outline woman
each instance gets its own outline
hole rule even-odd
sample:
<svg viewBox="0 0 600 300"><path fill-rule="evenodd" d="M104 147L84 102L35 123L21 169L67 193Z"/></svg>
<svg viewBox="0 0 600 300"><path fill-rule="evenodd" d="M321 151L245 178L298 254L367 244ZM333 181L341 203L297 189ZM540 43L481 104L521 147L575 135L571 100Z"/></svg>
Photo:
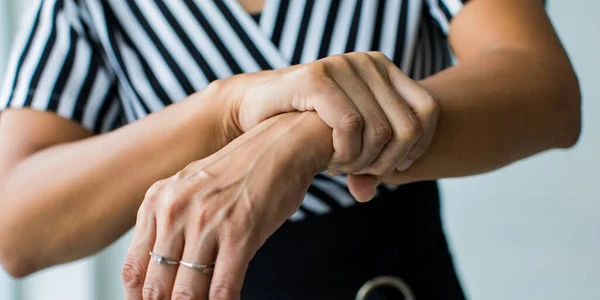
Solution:
<svg viewBox="0 0 600 300"><path fill-rule="evenodd" d="M577 140L580 128L580 98L577 78L539 0L473 0L463 5L462 1L384 0L281 1L277 0L161 1L99 1L50 0L39 3L14 53L0 102L4 110L0 124L0 200L2 204L0 260L7 271L18 278L46 267L84 257L104 248L136 223L135 235L122 271L128 299L273 299L352 299L364 282L386 275L401 283L418 299L464 299L441 227L436 179L484 173L547 149L571 147ZM399 299L399 295L381 288L378 299ZM453 49L459 65L450 67L449 46Z"/></svg>

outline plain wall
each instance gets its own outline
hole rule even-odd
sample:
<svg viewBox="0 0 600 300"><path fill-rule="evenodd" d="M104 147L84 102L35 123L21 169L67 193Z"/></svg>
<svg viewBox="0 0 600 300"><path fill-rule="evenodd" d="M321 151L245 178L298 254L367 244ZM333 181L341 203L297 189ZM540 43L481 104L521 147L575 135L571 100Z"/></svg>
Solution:
<svg viewBox="0 0 600 300"><path fill-rule="evenodd" d="M600 42L600 0L549 0L548 10L552 20L573 61L582 85L584 122L582 139L574 149L567 151L550 151L489 174L475 177L442 181L443 203L443 217L464 287L471 299L558 299L600 299L600 175L600 117ZM120 267L130 239L130 233L97 256L63 266L55 267L33 275L19 282L10 279L0 271L0 299L12 300L57 299L122 299L122 288L120 282ZM4 39L13 32L7 19L0 14L0 67L1 75L7 51ZM0 10L24 8L29 0L0 0Z"/></svg>

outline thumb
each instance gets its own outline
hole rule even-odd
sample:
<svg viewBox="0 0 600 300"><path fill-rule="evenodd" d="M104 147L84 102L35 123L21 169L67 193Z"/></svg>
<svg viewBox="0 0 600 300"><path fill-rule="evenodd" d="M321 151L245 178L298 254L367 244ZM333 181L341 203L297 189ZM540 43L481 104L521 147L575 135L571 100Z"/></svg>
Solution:
<svg viewBox="0 0 600 300"><path fill-rule="evenodd" d="M366 202L370 200L374 197L376 190L377 186L379 183L376 178L370 175L355 175L349 174L347 178L347 183L351 193L357 201L362 202Z"/></svg>

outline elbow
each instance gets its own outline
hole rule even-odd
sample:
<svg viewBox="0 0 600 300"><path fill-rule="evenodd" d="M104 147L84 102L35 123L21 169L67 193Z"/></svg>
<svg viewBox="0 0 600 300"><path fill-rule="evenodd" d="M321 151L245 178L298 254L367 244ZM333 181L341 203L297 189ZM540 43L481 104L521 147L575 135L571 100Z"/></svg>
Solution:
<svg viewBox="0 0 600 300"><path fill-rule="evenodd" d="M27 256L28 251L19 246L23 244L23 236L22 232L18 230L19 226L11 215L15 215L5 210L0 217L0 265L9 275L15 278L22 278L36 271L34 264L30 257Z"/></svg>
<svg viewBox="0 0 600 300"><path fill-rule="evenodd" d="M557 100L559 102L557 106L557 117L555 125L558 125L555 138L556 138L556 147L559 148L566 149L574 147L580 139L582 128L581 99L581 94L579 81L572 68L568 71L569 76L563 80L563 84L558 85L559 89L556 95L560 95Z"/></svg>
<svg viewBox="0 0 600 300"><path fill-rule="evenodd" d="M8 274L14 278L22 278L36 271L32 263L18 251L10 247L10 243L6 243L4 239L0 245L0 263L2 267Z"/></svg>
<svg viewBox="0 0 600 300"><path fill-rule="evenodd" d="M34 272L26 263L20 260L14 258L10 258L2 261L2 266L5 271L12 277L16 279L20 279L26 277Z"/></svg>
<svg viewBox="0 0 600 300"><path fill-rule="evenodd" d="M12 203L23 203L27 199L17 199L11 196L12 194L9 188L3 184L0 184L0 190L4 192L0 196L0 205L2 209L0 212L0 269L4 269L11 277L19 279L31 274L38 270L32 258L28 253L31 253L30 249L27 249L23 246L27 246L27 236L29 235L26 231L26 227L23 222L24 216L16 205L9 205Z"/></svg>
<svg viewBox="0 0 600 300"><path fill-rule="evenodd" d="M541 150L558 149L566 149L574 147L580 139L582 129L581 96L580 82L568 57L563 52L539 51L527 52L522 58L522 64L527 66L535 79L530 82L531 91L535 91L535 97L538 101L534 104L536 113L542 122L538 123L537 128L541 138L540 142Z"/></svg>

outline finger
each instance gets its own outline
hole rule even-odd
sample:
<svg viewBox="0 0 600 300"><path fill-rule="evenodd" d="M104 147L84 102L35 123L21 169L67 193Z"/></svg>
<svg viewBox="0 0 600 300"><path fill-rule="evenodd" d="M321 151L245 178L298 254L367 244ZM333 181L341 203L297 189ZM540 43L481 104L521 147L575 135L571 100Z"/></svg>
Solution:
<svg viewBox="0 0 600 300"><path fill-rule="evenodd" d="M422 110L420 114L416 113L416 117L419 121L421 128L421 134L415 145L413 147L402 163L398 165L396 169L399 171L403 171L409 168L413 163L413 162L421 157L429 147L431 143L436 130L438 117L440 112L439 105L436 100L425 94L421 99L424 99L423 102L435 102L432 107Z"/></svg>
<svg viewBox="0 0 600 300"><path fill-rule="evenodd" d="M349 97L360 113L364 122L362 134L356 134L352 139L363 139L361 153L357 159L339 167L338 170L344 173L353 173L358 171L371 164L378 156L391 136L391 127L382 109L364 79L357 75L357 71L363 66L354 65L346 56L339 56L339 59L331 62L328 67L333 78Z"/></svg>
<svg viewBox="0 0 600 300"><path fill-rule="evenodd" d="M323 62L299 70L295 75L289 78L297 85L300 84L305 88L303 94L295 98L292 102L294 108L299 111L314 110L329 127L333 128L333 143L334 153L331 160L330 165L339 165L345 162L353 161L360 155L362 146L362 138L355 138L362 135L363 129L363 119L360 112L354 103L350 101L348 96L338 84L337 82L333 80L323 66Z"/></svg>
<svg viewBox="0 0 600 300"><path fill-rule="evenodd" d="M391 84L399 95L404 99L406 103L411 109L419 123L422 133L419 139L405 159L407 159L396 169L401 170L406 169L425 152L431 142L435 131L440 110L439 101L421 85L407 76L381 53L375 52L368 53L377 60L379 66L384 69L388 76Z"/></svg>
<svg viewBox="0 0 600 300"><path fill-rule="evenodd" d="M125 295L127 300L142 300L143 296L142 291L146 273L150 257L148 251L154 246L156 231L156 224L154 214L147 211L144 203L138 213L133 239L124 261L122 273L122 277L125 288Z"/></svg>
<svg viewBox="0 0 600 300"><path fill-rule="evenodd" d="M204 273L200 270L194 269L184 264L188 263L207 265L211 265L215 262L217 244L214 236L203 234L197 230L191 230L186 235L186 243L182 260L183 264L179 267L173 287L172 299L206 299L208 295L210 280L210 274Z"/></svg>
<svg viewBox="0 0 600 300"><path fill-rule="evenodd" d="M356 200L360 202L366 202L370 200L375 196L377 188L378 182L373 176L369 175L356 175L348 174L347 181L348 187L351 193Z"/></svg>
<svg viewBox="0 0 600 300"><path fill-rule="evenodd" d="M390 173L397 168L409 153L420 136L420 125L409 106L395 90L390 83L386 71L377 62L374 58L367 54L362 53L352 54L350 61L358 71L359 74L374 93L376 100L383 109L385 117L389 120L392 131L392 136L379 155L371 165L358 172L381 176Z"/></svg>
<svg viewBox="0 0 600 300"><path fill-rule="evenodd" d="M397 171L404 171L411 167L415 161L421 157L429 147L432 141L437 123L437 121L432 121L434 122L426 124L423 130L421 136L413 147L409 153L404 159L396 168Z"/></svg>
<svg viewBox="0 0 600 300"><path fill-rule="evenodd" d="M178 266L174 265L161 263L151 260L149 264L143 289L143 295L144 299L169 299L172 292ZM152 251L154 254L162 256L167 259L178 262L181 258L183 250L184 238L182 232L176 229L174 221L159 217L157 219L157 237Z"/></svg>
<svg viewBox="0 0 600 300"><path fill-rule="evenodd" d="M241 243L233 243L225 240L219 244L219 248L213 276L210 284L209 299L214 300L239 300L244 279L247 270L248 264L253 254L243 247L237 246Z"/></svg>

